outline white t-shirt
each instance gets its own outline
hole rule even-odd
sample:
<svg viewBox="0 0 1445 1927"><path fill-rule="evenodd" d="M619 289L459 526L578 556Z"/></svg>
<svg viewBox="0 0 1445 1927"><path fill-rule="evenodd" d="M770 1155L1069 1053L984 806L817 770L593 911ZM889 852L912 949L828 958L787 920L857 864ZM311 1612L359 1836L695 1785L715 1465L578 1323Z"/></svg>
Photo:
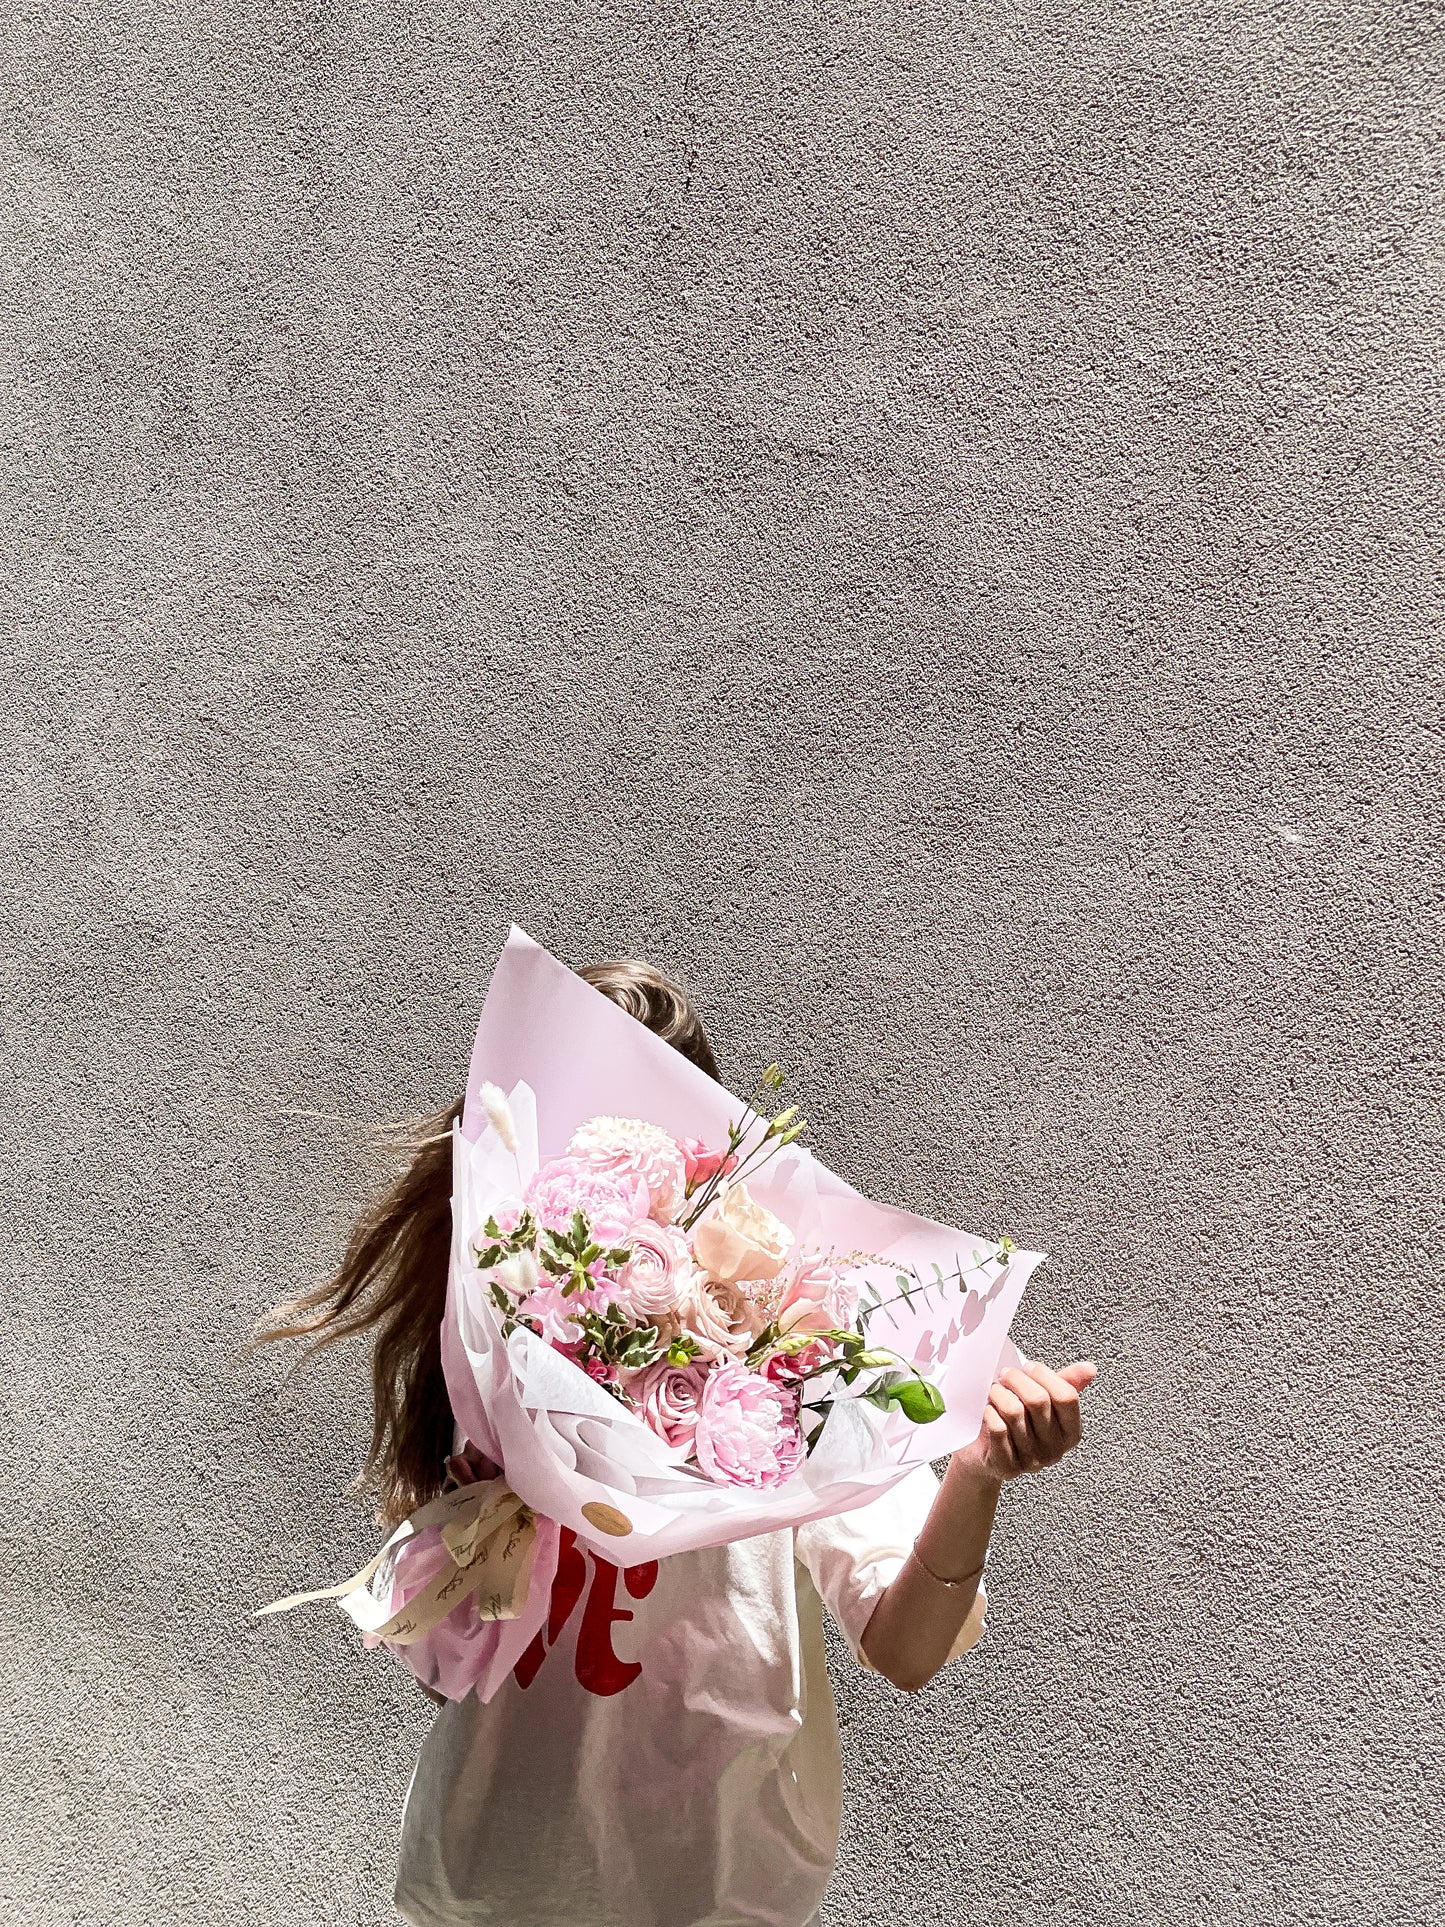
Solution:
<svg viewBox="0 0 1445 1927"><path fill-rule="evenodd" d="M407 1796L396 1898L402 1916L415 1927L802 1927L813 1922L836 1857L841 1800L841 1760L835 1707L825 1664L822 1606L826 1602L856 1657L874 1604L902 1564L939 1487L926 1463L881 1497L838 1517L622 1571L565 1535L548 1626L490 1702L451 1701L441 1710L425 1743ZM966 1652L984 1631L982 1590L950 1657Z"/></svg>

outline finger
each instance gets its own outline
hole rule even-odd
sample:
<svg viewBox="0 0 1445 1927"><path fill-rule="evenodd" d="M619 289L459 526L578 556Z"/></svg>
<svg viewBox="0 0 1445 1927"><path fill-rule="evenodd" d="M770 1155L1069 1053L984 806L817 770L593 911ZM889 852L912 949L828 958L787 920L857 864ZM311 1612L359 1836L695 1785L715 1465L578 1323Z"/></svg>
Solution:
<svg viewBox="0 0 1445 1927"><path fill-rule="evenodd" d="M1030 1371L1017 1367L1006 1370L1002 1381L1021 1401L1027 1411L1031 1428L1040 1448L1046 1456L1058 1456L1063 1449L1060 1429L1055 1416L1053 1402L1047 1389Z"/></svg>
<svg viewBox="0 0 1445 1927"><path fill-rule="evenodd" d="M1079 1393L1067 1379L1040 1361L1032 1361L1026 1369L1043 1388L1051 1400L1061 1450L1066 1453L1078 1444L1081 1434L1081 1402Z"/></svg>
<svg viewBox="0 0 1445 1927"><path fill-rule="evenodd" d="M988 1439L990 1465L1002 1477L1014 1476L1018 1468L1007 1423L990 1404L985 1408L983 1422Z"/></svg>
<svg viewBox="0 0 1445 1927"><path fill-rule="evenodd" d="M1022 1401L1001 1381L996 1381L991 1388L989 1402L992 1407L1006 1423L1015 1452L1023 1465L1032 1461L1035 1449L1026 1409Z"/></svg>
<svg viewBox="0 0 1445 1927"><path fill-rule="evenodd" d="M1059 1374L1078 1390L1083 1392L1098 1376L1098 1365L1093 1361L1085 1360L1072 1363L1061 1367Z"/></svg>

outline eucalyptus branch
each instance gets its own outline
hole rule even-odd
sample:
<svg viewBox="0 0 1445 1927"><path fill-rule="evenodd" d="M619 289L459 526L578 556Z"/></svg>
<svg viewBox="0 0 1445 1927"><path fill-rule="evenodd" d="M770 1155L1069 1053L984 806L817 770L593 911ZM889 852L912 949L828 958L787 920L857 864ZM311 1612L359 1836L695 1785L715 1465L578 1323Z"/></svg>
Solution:
<svg viewBox="0 0 1445 1927"><path fill-rule="evenodd" d="M859 1313L859 1325L863 1327L878 1311L900 1301L910 1303L914 1292L930 1290L945 1283L942 1271L932 1283L925 1283L916 1271L911 1274L913 1281L911 1285L903 1284L910 1274L899 1271L895 1276L903 1289L888 1298L878 1298ZM1000 1240L999 1249L980 1258L976 1255L974 1264L966 1267L956 1265L947 1282L957 1283L960 1292L965 1289L964 1280L968 1273L981 1270L989 1264L1002 1259L1005 1265L1013 1248L1012 1240Z"/></svg>

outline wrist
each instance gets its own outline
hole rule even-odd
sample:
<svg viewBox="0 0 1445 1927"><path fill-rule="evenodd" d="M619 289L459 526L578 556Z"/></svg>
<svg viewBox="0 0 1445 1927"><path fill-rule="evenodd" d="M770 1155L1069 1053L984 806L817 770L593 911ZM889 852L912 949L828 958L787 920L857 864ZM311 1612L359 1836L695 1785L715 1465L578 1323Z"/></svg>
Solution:
<svg viewBox="0 0 1445 1927"><path fill-rule="evenodd" d="M950 1481L983 1499L996 1501L1005 1482L1002 1476L990 1471L973 1453L972 1447L955 1452L951 1457L948 1474Z"/></svg>

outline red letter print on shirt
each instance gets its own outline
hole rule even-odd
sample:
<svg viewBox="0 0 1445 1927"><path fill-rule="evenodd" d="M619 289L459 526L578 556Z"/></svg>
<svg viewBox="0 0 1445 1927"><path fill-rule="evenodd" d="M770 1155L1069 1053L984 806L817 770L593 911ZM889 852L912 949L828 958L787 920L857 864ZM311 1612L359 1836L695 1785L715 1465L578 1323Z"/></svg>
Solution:
<svg viewBox="0 0 1445 1927"><path fill-rule="evenodd" d="M611 1628L615 1623L632 1620L632 1611L616 1606L616 1584L620 1575L630 1597L641 1600L653 1590L658 1574L658 1562L648 1562L622 1571L592 1551L594 1569L578 1635L575 1664L577 1683L596 1696L611 1696L627 1688L642 1672L640 1663L621 1660L612 1647ZM560 1534L558 1567L553 1583L547 1624L535 1637L514 1668L514 1676L523 1689L529 1685L574 1612L587 1584L587 1561L571 1529L563 1527Z"/></svg>

